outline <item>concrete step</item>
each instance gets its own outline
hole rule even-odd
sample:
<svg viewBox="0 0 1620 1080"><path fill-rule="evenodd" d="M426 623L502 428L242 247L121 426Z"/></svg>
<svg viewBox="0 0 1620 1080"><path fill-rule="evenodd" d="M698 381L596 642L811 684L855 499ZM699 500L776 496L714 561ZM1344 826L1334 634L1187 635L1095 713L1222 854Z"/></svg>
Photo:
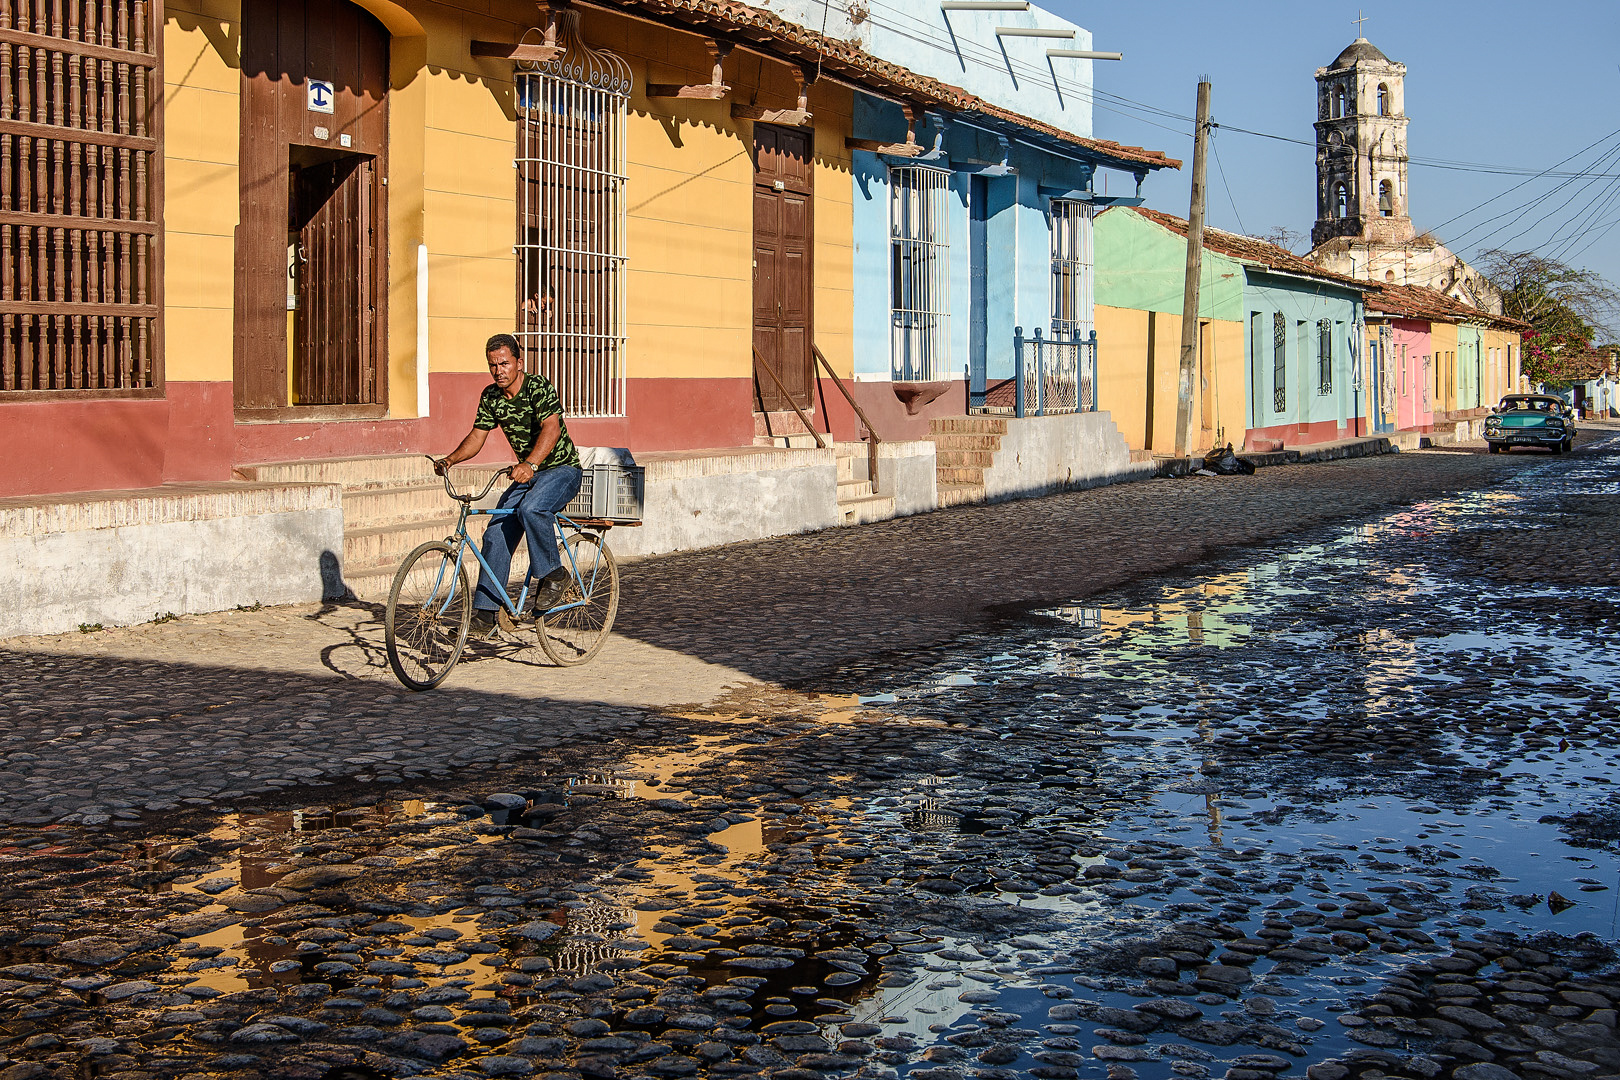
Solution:
<svg viewBox="0 0 1620 1080"><path fill-rule="evenodd" d="M936 470L937 484L941 487L952 484L968 484L982 487L984 483L984 469L979 467L960 467L938 466Z"/></svg>
<svg viewBox="0 0 1620 1080"><path fill-rule="evenodd" d="M437 481L428 458L420 455L388 455L285 462L275 462L238 466L236 472L242 479L289 483L336 483L348 490L390 486L411 486Z"/></svg>
<svg viewBox="0 0 1620 1080"><path fill-rule="evenodd" d="M1152 462L1155 458L1155 452L1149 449L1132 449L1130 452L1130 462L1134 464L1139 463Z"/></svg>
<svg viewBox="0 0 1620 1080"><path fill-rule="evenodd" d="M870 467L870 460L867 448L865 443L841 443L834 443L837 465L837 477L840 482L852 479L862 480L869 479Z"/></svg>
<svg viewBox="0 0 1620 1080"><path fill-rule="evenodd" d="M380 554L364 562L345 562L342 572L344 582L358 599L381 603L386 601L395 575L404 558L416 544L410 544L395 554ZM513 554L510 577L519 578L526 573L529 565L526 543ZM470 583L476 587L481 569L476 557L469 553L466 562ZM447 529L427 539L443 539ZM469 529L470 535L481 536L481 531L474 534L470 523Z"/></svg>
<svg viewBox="0 0 1620 1080"><path fill-rule="evenodd" d="M930 434L988 434L1005 435L1008 429L1006 418L983 416L934 418L930 420Z"/></svg>
<svg viewBox="0 0 1620 1080"><path fill-rule="evenodd" d="M938 506L942 508L960 505L978 504L984 502L986 490L984 484L949 483L941 481L937 486Z"/></svg>
<svg viewBox="0 0 1620 1080"><path fill-rule="evenodd" d="M930 438L939 450L973 450L994 451L1000 448L1001 435L991 433L931 433Z"/></svg>
<svg viewBox="0 0 1620 1080"><path fill-rule="evenodd" d="M837 500L840 505L856 500L868 498L875 494L872 483L868 480L840 479L837 488Z"/></svg>
<svg viewBox="0 0 1620 1080"><path fill-rule="evenodd" d="M783 411L766 413L754 412L755 437L772 437L776 436L807 433L807 428L792 409ZM815 423L815 412L812 406L804 411Z"/></svg>
<svg viewBox="0 0 1620 1080"><path fill-rule="evenodd" d="M374 456L263 463L238 466L234 471L240 479L284 483L321 483L338 484L347 491L394 487L412 487L429 484L442 486L442 480L434 474L430 460L424 455L380 455ZM482 486L492 472L504 466L497 464L458 465L451 474L459 489L475 482Z"/></svg>
<svg viewBox="0 0 1620 1080"><path fill-rule="evenodd" d="M939 448L936 452L936 462L938 467L969 467L982 469L993 465L994 452L990 450L972 449L951 449Z"/></svg>
<svg viewBox="0 0 1620 1080"><path fill-rule="evenodd" d="M387 487L344 490L343 499L344 525L346 531L389 525L411 523L442 517L455 505L447 496L441 483L434 477L434 482Z"/></svg>
<svg viewBox="0 0 1620 1080"><path fill-rule="evenodd" d="M845 525L851 525L890 519L895 516L895 498L891 496L869 495L865 497L847 501L841 498L839 502L840 522Z"/></svg>
<svg viewBox="0 0 1620 1080"><path fill-rule="evenodd" d="M815 449L818 445L815 436L810 434L791 434L771 437L760 435L756 436L753 442L754 446L771 447L782 449Z"/></svg>
<svg viewBox="0 0 1620 1080"><path fill-rule="evenodd" d="M344 567L375 567L391 563L395 565L416 546L427 541L446 539L455 529L455 517L439 517L420 521L345 530L343 560ZM469 534L480 538L486 519L469 520Z"/></svg>

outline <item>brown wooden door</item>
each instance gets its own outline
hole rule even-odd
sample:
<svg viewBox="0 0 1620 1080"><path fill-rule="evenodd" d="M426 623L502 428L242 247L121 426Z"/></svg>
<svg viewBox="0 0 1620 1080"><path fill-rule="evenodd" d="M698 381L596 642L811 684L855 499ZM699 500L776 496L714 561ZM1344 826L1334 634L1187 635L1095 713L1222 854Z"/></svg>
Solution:
<svg viewBox="0 0 1620 1080"><path fill-rule="evenodd" d="M361 416L382 415L386 401L386 251L387 99L389 83L389 34L373 16L346 0L243 0L240 165L240 223L237 231L235 394L237 408L261 413L291 405L344 407ZM330 113L312 108L311 81L330 82ZM299 310L289 319L289 297Z"/></svg>
<svg viewBox="0 0 1620 1080"><path fill-rule="evenodd" d="M370 251L375 231L372 209L375 180L375 164L370 158L349 156L292 170L289 198L293 213L295 310L291 353L294 405L340 405L370 402L377 383L372 335L377 300Z"/></svg>
<svg viewBox="0 0 1620 1080"><path fill-rule="evenodd" d="M795 403L807 408L811 405L814 376L812 353L812 147L810 131L755 124L753 341L759 357L770 364ZM773 378L756 364L755 377L761 408L767 412L792 408Z"/></svg>

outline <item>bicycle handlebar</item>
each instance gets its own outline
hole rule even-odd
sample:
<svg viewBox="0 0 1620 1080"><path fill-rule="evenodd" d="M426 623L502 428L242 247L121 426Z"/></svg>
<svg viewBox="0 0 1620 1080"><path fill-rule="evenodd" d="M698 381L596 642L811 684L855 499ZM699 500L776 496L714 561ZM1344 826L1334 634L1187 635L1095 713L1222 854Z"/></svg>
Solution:
<svg viewBox="0 0 1620 1080"><path fill-rule="evenodd" d="M469 503L481 500L488 495L500 478L511 474L513 466L508 466L492 474L488 482L482 490L476 495L458 493L453 486L451 479L451 470L454 466L446 466L442 477L447 494L454 500ZM438 460L430 455L424 455L437 466Z"/></svg>

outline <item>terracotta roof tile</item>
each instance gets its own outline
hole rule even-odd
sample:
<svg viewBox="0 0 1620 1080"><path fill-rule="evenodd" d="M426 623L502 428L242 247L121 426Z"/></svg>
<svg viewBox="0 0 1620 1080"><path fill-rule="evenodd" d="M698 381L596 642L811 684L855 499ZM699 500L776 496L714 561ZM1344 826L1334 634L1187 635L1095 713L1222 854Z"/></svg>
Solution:
<svg viewBox="0 0 1620 1080"><path fill-rule="evenodd" d="M961 89L868 54L851 43L832 38L785 20L773 13L733 0L586 0L593 6L610 11L627 11L681 23L693 31L762 45L793 59L820 67L828 74L925 107L938 107L1016 124L1126 168L1147 169L1180 168L1181 162L1157 151L1110 141L1082 137L992 104Z"/></svg>
<svg viewBox="0 0 1620 1080"><path fill-rule="evenodd" d="M1325 280L1364 291L1374 288L1372 284L1327 270L1304 258L1263 240L1206 227L1203 234L1204 249L1284 273ZM1179 235L1186 236L1189 228L1186 220L1163 212L1143 207L1131 207L1130 210Z"/></svg>
<svg viewBox="0 0 1620 1080"><path fill-rule="evenodd" d="M1529 324L1505 316L1492 314L1467 304L1440 291L1424 287L1386 283L1377 285L1375 292L1367 296L1366 303L1369 312L1407 318L1459 322L1467 321L1484 322L1495 328L1523 332L1531 329Z"/></svg>

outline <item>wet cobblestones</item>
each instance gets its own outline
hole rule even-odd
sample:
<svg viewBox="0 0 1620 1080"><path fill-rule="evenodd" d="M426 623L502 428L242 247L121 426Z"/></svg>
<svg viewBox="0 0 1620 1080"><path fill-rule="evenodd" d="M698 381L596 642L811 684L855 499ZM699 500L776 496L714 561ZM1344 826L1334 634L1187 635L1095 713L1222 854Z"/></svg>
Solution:
<svg viewBox="0 0 1620 1080"><path fill-rule="evenodd" d="M1335 473L1324 506L1414 504L1360 527L1316 523L1278 546L1242 550L1269 526L1211 516L1200 535L1248 537L1220 557L1119 588L1105 579L1158 556L1055 546L1070 579L996 569L1027 615L950 594L962 571L993 572L981 550L888 585L852 569L828 595L909 595L917 617L873 616L892 648L878 658L837 641L782 654L764 627L826 601L796 592L751 611L738 581L719 586L694 650L722 671L794 684L708 684L680 708L551 701L481 689L411 697L381 683L233 667L228 677L171 664L180 685L129 706L121 687L163 669L147 659L18 655L30 679L4 765L24 781L44 772L61 800L5 798L13 820L0 835L0 1078L320 1077L335 1065L363 1061L390 1075L626 1080L673 1077L1161 1078L1594 1077L1620 1072L1613 920L1620 800L1610 796L1620 715L1610 676L1620 594L1592 578L1617 539L1610 516L1586 512L1620 490L1620 446L1592 446L1572 459L1432 457L1459 470L1425 492L1404 473ZM1556 556L1499 575L1492 535L1560 531ZM639 567L642 585L674 599L703 585L692 557ZM84 774L73 761L127 763L145 796ZM809 571L803 557L748 568L771 591ZM102 711L64 722L42 705L54 681L62 699ZM251 761L238 778L208 774L222 762Z"/></svg>

